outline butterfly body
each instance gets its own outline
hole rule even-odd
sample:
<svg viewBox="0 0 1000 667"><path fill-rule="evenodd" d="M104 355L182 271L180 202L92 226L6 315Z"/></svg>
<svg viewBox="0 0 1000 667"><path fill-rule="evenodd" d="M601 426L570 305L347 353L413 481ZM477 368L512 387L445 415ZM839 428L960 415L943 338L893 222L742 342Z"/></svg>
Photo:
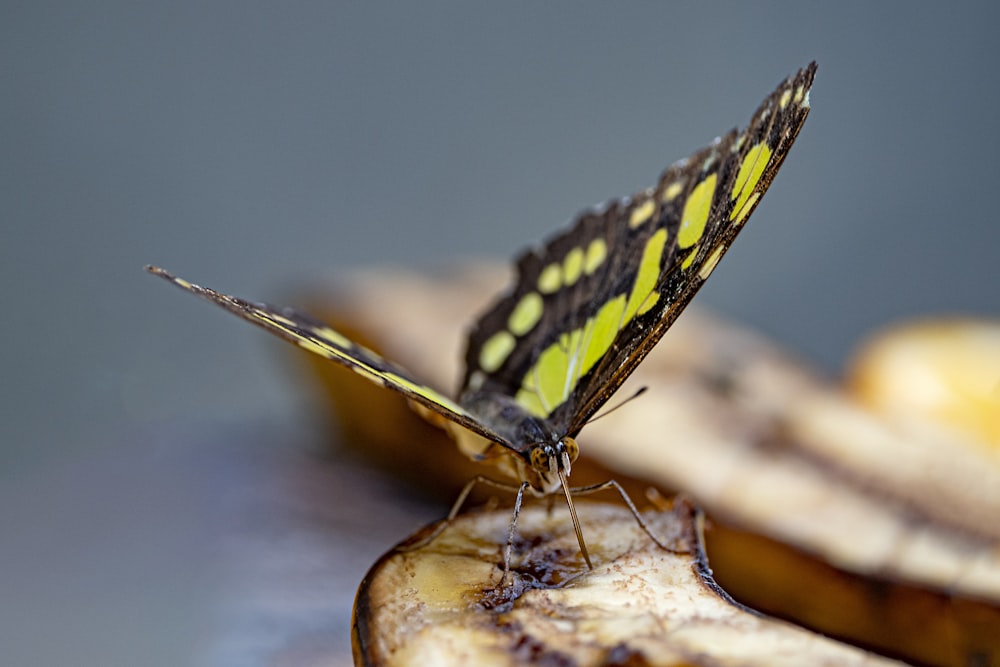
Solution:
<svg viewBox="0 0 1000 667"><path fill-rule="evenodd" d="M579 451L575 441L565 433L560 431L548 420L532 414L511 396L479 390L464 393L459 402L483 424L502 437L508 444L500 449L495 448L492 441L479 439L479 445L485 447L501 459L509 459L514 469L511 477L528 483L528 489L537 495L546 495L560 491L560 481L558 471L563 470L568 478L571 471L571 465L577 458ZM481 454L475 457L485 461L491 458ZM454 438L461 439L464 435L452 433Z"/></svg>
<svg viewBox="0 0 1000 667"><path fill-rule="evenodd" d="M816 70L815 62L783 82L757 109L745 131L732 131L664 171L656 186L580 214L570 227L516 258L513 286L482 314L469 333L465 357L466 367L457 401L419 381L401 368L302 312L250 302L190 283L154 266L147 269L158 275L303 348L348 367L371 381L404 395L421 414L448 430L464 453L476 460L495 464L519 481L516 509L525 490L539 496L563 491L571 511L584 558L590 563L573 507L568 479L578 452L575 436L653 348L715 268L766 191L809 113L809 93ZM643 523L631 502L623 495L638 520ZM504 559L507 564L514 522Z"/></svg>

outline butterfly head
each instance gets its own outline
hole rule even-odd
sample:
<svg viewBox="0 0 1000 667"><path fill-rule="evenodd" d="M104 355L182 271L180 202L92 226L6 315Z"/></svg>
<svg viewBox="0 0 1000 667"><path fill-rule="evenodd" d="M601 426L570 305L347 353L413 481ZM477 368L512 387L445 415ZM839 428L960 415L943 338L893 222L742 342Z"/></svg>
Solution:
<svg viewBox="0 0 1000 667"><path fill-rule="evenodd" d="M547 492L559 486L561 477L570 475L572 463L576 460L579 454L579 448L575 440L567 435L553 442L540 442L531 447L527 454L527 461L531 469L542 482L539 486Z"/></svg>

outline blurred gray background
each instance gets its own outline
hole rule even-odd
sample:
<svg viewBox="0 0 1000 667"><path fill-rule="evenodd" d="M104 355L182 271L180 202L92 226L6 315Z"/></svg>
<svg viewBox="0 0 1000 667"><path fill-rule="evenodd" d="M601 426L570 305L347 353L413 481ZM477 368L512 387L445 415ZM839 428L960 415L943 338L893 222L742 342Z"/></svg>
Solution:
<svg viewBox="0 0 1000 667"><path fill-rule="evenodd" d="M309 454L322 439L266 336L146 276L141 266L154 262L204 284L258 299L284 300L294 286L340 270L379 264L430 267L472 256L505 258L564 223L583 207L652 184L663 167L739 124L780 80L813 59L820 63L809 122L748 230L698 300L767 333L834 374L861 335L901 318L947 313L997 315L1000 233L997 217L1000 12L994 3L556 3L82 3L34 1L0 4L0 292L4 309L0 435L0 655L3 664L310 664L346 662L350 595L372 558L438 509L415 509L376 474L336 465L313 466ZM360 524L316 506L365 506ZM281 561L286 553L314 554L306 565Z"/></svg>

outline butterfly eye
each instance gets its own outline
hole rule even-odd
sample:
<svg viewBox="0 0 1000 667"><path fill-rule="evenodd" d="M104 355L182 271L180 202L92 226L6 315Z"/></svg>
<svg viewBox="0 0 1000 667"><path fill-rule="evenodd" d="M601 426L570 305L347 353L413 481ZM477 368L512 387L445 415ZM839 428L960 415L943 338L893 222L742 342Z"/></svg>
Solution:
<svg viewBox="0 0 1000 667"><path fill-rule="evenodd" d="M571 462L575 462L579 454L579 448L577 442L572 437L565 437L562 441L570 461Z"/></svg>
<svg viewBox="0 0 1000 667"><path fill-rule="evenodd" d="M548 470L548 457L542 447L536 446L531 450L530 457L530 462L533 469L540 472L544 472Z"/></svg>

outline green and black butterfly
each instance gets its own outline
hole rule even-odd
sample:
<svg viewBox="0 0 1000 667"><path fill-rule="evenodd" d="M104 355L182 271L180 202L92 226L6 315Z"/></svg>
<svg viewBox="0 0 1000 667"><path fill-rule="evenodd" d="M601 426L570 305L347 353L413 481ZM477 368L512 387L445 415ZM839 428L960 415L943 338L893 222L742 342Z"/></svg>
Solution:
<svg viewBox="0 0 1000 667"><path fill-rule="evenodd" d="M195 285L153 266L148 270L305 349L342 364L374 382L403 394L421 413L447 428L464 452L477 460L496 463L518 480L514 517L504 555L506 575L517 516L525 490L537 496L563 492L569 507L583 558L592 566L570 494L612 486L617 488L645 530L646 526L623 490L613 481L593 487L571 488L568 479L579 450L574 438L656 344L712 272L771 183L809 113L809 93L817 67L814 62L781 84L758 108L744 132L734 130L665 170L655 187L582 213L567 229L517 258L515 285L478 319L469 336L463 385L456 401L412 377L409 373L315 319L294 310L250 302ZM452 509L452 518L471 489L474 479Z"/></svg>

